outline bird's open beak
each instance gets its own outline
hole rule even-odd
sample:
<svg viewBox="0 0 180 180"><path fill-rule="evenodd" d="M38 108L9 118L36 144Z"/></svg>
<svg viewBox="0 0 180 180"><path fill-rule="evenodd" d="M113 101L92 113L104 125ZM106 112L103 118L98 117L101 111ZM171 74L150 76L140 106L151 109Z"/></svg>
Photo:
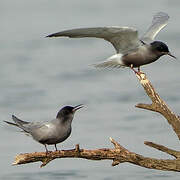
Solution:
<svg viewBox="0 0 180 180"><path fill-rule="evenodd" d="M169 52L166 54L168 55L176 59L178 59L176 57Z"/></svg>
<svg viewBox="0 0 180 180"><path fill-rule="evenodd" d="M85 106L82 105L84 104L79 104L81 105L78 105L73 108L73 112L75 112L79 109Z"/></svg>

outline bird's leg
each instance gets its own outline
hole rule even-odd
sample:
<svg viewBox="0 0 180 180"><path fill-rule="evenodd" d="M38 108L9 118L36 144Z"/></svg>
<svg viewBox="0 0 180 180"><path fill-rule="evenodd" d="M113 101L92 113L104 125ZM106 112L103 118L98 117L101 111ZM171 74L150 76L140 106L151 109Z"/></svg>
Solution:
<svg viewBox="0 0 180 180"><path fill-rule="evenodd" d="M49 151L48 150L46 144L44 144L46 151L46 153L47 155Z"/></svg>
<svg viewBox="0 0 180 180"><path fill-rule="evenodd" d="M138 72L142 72L140 70L140 67L138 67Z"/></svg>
<svg viewBox="0 0 180 180"><path fill-rule="evenodd" d="M140 65L138 68L138 75L144 74L144 73L140 71Z"/></svg>
<svg viewBox="0 0 180 180"><path fill-rule="evenodd" d="M138 74L138 70L137 72L133 67L133 64L131 64L130 67L134 72L136 74Z"/></svg>
<svg viewBox="0 0 180 180"><path fill-rule="evenodd" d="M138 71L137 71L133 68L133 64L131 64L130 67L134 72L136 74L141 75L140 67L138 67Z"/></svg>
<svg viewBox="0 0 180 180"><path fill-rule="evenodd" d="M57 148L56 143L55 146L55 150L58 151Z"/></svg>

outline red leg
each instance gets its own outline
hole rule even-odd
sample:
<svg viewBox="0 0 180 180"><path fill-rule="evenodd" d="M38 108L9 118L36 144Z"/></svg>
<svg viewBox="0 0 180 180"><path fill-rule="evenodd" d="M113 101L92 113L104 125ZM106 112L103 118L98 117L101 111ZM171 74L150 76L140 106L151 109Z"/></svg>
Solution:
<svg viewBox="0 0 180 180"><path fill-rule="evenodd" d="M130 67L134 72L136 74L137 73L138 75L138 71L137 71L133 68L133 64L131 64Z"/></svg>
<svg viewBox="0 0 180 180"><path fill-rule="evenodd" d="M141 75L140 67L138 67L138 71L137 71L133 68L133 64L132 63L130 67L135 73L136 74Z"/></svg>

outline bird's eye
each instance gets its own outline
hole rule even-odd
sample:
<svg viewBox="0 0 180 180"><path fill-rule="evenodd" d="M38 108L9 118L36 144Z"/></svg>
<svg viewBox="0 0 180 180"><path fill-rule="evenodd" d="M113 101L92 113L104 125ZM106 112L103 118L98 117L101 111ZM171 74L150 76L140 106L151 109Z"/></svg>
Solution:
<svg viewBox="0 0 180 180"><path fill-rule="evenodd" d="M161 52L165 51L165 50L162 46L158 46L160 47L157 47L157 50Z"/></svg>

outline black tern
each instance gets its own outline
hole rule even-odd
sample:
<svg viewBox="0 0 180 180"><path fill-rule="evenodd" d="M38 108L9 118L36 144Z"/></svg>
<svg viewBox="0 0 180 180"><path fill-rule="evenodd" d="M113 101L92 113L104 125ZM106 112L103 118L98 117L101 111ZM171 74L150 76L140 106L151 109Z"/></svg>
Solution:
<svg viewBox="0 0 180 180"><path fill-rule="evenodd" d="M101 63L95 65L95 67L104 68L112 67L111 68L129 67L137 73L137 71L133 68L138 68L138 72L140 72L140 66L151 63L157 60L164 55L168 55L176 59L176 57L172 55L169 51L168 46L164 43L160 41L154 41L155 36L157 35L160 30L166 26L169 18L168 14L162 12L158 12L160 13L155 14L153 18L152 23L148 30L141 38L138 38L138 32L135 28L129 27L106 27L84 28L67 30L51 34L45 37L55 37L66 36L72 38L78 38L91 37L102 38L110 42L114 47L116 51L116 54L112 56L105 61Z"/></svg>
<svg viewBox="0 0 180 180"><path fill-rule="evenodd" d="M66 106L59 110L55 119L49 121L43 122L31 122L23 121L13 115L12 114L12 118L15 123L10 122L6 121L5 122L11 125L12 125L16 126L20 128L26 133L27 133L32 136L32 138L45 146L46 152L48 152L47 146L45 145L55 145L55 149L57 152L57 148L56 144L60 143L67 139L70 136L71 132L71 125L74 115L75 112L79 109L83 107L83 105L82 104L74 107L70 106Z"/></svg>

